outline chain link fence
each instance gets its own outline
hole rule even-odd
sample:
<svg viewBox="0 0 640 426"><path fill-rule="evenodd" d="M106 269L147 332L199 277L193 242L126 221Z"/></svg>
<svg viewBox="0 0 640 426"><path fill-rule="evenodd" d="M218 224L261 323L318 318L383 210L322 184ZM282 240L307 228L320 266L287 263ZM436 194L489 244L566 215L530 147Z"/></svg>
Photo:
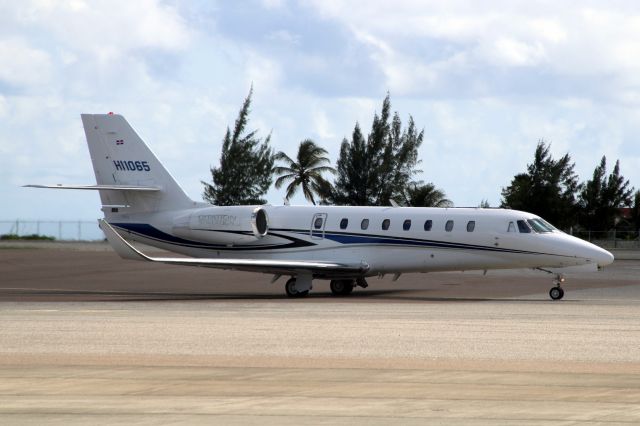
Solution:
<svg viewBox="0 0 640 426"><path fill-rule="evenodd" d="M88 220L61 220L57 221L51 220L8 220L0 221L0 235L10 235L25 236L34 235L52 237L60 241L93 241L104 240L104 235L98 226L97 220L90 221Z"/></svg>
<svg viewBox="0 0 640 426"><path fill-rule="evenodd" d="M614 229L610 231L595 231L585 230L570 232L573 235L580 238L607 249L640 249L640 239L638 235L635 231L619 230Z"/></svg>

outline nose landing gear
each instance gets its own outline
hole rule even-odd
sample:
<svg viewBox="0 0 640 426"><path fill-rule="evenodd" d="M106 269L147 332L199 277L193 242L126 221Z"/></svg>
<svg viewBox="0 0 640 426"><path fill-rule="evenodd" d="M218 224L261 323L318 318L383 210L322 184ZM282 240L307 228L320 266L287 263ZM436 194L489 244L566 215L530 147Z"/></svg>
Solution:
<svg viewBox="0 0 640 426"><path fill-rule="evenodd" d="M549 270L541 268L535 268L535 269L555 275L555 277L553 281L554 285L549 291L549 295L552 300L561 300L564 296L564 291L561 286L561 285L565 280L564 276L560 273L555 273Z"/></svg>
<svg viewBox="0 0 640 426"><path fill-rule="evenodd" d="M549 292L549 294L550 298L554 300L558 300L562 299L564 295L564 290L559 286L555 286L557 287L552 287Z"/></svg>
<svg viewBox="0 0 640 426"><path fill-rule="evenodd" d="M564 291L561 286L561 283L564 282L564 277L560 274L558 274L554 280L554 282L555 286L550 289L549 294L550 298L553 300L558 300L562 299L564 295Z"/></svg>

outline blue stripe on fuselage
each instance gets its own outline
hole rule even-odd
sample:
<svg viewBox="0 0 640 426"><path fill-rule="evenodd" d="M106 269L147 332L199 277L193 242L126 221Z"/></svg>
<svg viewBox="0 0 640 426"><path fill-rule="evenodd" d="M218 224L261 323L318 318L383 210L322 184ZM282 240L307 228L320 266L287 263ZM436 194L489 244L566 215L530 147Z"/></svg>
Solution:
<svg viewBox="0 0 640 426"><path fill-rule="evenodd" d="M546 253L478 245L430 240L424 240L412 238L394 237L333 232L324 231L324 238L344 245L361 244L374 245L405 246L486 251L520 254L546 255ZM276 245L272 244L260 245L237 245L230 247L224 244L214 244L184 239L164 232L148 224L138 223L113 223L112 225L138 235L165 243L196 248L228 250L268 250L309 246L315 244L311 242L290 237L280 234L271 234L275 236L291 240L287 243ZM309 236L309 230L291 229L273 229L274 232L287 232Z"/></svg>

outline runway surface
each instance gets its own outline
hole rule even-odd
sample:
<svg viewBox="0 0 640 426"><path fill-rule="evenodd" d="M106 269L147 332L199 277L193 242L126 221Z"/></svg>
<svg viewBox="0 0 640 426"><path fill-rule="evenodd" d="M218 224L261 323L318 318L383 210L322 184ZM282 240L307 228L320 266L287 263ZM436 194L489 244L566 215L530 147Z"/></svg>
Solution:
<svg viewBox="0 0 640 426"><path fill-rule="evenodd" d="M263 424L565 424L639 424L640 416L640 261L617 262L602 273L569 275L564 300L554 303L547 298L552 278L541 273L507 272L480 274L443 273L405 275L398 281L372 279L367 290L358 289L350 298L331 297L326 283L316 282L312 293L307 299L286 299L283 289L284 279L269 285L270 276L122 261L108 250L1 249L0 254L0 424L174 423Z"/></svg>

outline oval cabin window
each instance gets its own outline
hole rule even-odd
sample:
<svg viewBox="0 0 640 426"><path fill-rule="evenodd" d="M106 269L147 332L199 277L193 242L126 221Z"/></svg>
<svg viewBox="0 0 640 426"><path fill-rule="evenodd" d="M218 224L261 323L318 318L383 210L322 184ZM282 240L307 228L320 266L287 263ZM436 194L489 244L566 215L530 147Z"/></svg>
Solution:
<svg viewBox="0 0 640 426"><path fill-rule="evenodd" d="M446 222L445 229L447 232L451 232L453 229L454 225L454 221L453 220L449 220Z"/></svg>

